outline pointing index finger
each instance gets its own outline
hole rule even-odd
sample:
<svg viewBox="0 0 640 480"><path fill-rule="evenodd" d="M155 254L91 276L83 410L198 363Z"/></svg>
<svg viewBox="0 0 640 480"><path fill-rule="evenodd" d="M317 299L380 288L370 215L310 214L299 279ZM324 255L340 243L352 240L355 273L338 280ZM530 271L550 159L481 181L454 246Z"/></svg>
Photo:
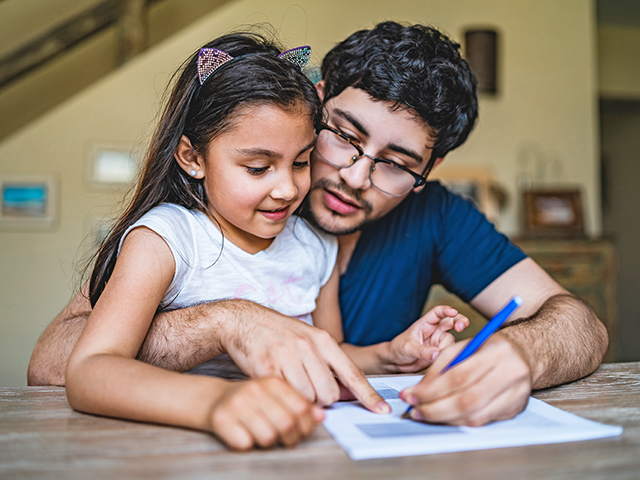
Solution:
<svg viewBox="0 0 640 480"><path fill-rule="evenodd" d="M328 362L337 378L366 408L375 413L383 414L387 414L391 412L391 408L388 404L373 388L362 371L336 344L337 351L333 359Z"/></svg>

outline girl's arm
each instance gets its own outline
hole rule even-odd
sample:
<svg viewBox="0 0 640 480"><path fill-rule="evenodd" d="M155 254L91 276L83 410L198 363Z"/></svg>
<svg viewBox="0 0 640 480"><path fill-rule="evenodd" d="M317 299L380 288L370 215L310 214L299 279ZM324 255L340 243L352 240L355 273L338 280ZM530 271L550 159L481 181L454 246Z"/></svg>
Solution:
<svg viewBox="0 0 640 480"><path fill-rule="evenodd" d="M158 306L174 275L175 265L172 254L164 240L152 231L142 227L133 230L126 238L110 279L90 316L86 326L71 355L67 369L67 397L73 408L90 413L193 428L213 432L233 448L246 449L254 445L267 446L280 442L290 446L309 434L323 413L303 399L280 379L261 379L240 383L167 371L135 360Z"/></svg>
<svg viewBox="0 0 640 480"><path fill-rule="evenodd" d="M312 313L313 322L315 326L326 331L341 345L343 341L343 333L340 308L339 305L339 270L337 262L329 279L320 289L316 302L316 308Z"/></svg>
<svg viewBox="0 0 640 480"><path fill-rule="evenodd" d="M360 347L344 343L344 339L339 302L339 269L337 263L329 280L320 290L316 303L316 309L312 314L314 325L330 333L333 338L339 343L342 348L365 374L388 373L382 367L383 360L386 356L390 342L383 343L365 347Z"/></svg>
<svg viewBox="0 0 640 480"><path fill-rule="evenodd" d="M342 348L362 370L366 374L407 373L420 371L431 365L441 350L454 342L453 336L446 332L454 328L459 332L468 326L469 322L467 318L459 314L455 309L445 306L439 306L432 309L405 331L390 341L363 347L344 343L341 316L339 308L339 275L337 265L330 279L321 289L316 302L317 306L313 314L314 325L327 331L340 343Z"/></svg>

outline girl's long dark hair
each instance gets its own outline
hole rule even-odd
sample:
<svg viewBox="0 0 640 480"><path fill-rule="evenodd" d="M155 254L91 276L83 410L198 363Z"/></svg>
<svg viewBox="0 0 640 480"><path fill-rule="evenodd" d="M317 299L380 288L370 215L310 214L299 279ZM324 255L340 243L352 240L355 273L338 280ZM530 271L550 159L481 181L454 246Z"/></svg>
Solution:
<svg viewBox="0 0 640 480"><path fill-rule="evenodd" d="M150 144L142 170L131 201L96 254L95 266L91 272L89 294L91 305L95 306L114 269L121 237L128 228L154 207L164 202L174 203L192 210L207 211L207 199L202 181L193 179L181 169L173 157L182 135L188 137L197 153L204 155L210 142L234 123L234 113L238 108L254 104L272 104L287 110L300 109L309 113L317 121L319 109L319 101L314 87L297 66L276 56L283 50L272 41L257 33L234 33L217 38L204 47L220 49L236 58L215 71L201 87L198 79L197 68L198 51L193 54L173 76L170 84L172 89Z"/></svg>

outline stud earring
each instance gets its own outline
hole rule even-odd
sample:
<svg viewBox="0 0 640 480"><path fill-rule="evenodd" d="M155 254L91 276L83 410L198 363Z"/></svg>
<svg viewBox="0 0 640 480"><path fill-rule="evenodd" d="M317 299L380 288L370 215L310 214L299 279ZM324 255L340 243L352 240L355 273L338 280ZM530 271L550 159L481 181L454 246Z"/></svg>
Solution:
<svg viewBox="0 0 640 480"><path fill-rule="evenodd" d="M191 176L194 177L196 176L197 172L196 170L191 170L190 173Z"/></svg>

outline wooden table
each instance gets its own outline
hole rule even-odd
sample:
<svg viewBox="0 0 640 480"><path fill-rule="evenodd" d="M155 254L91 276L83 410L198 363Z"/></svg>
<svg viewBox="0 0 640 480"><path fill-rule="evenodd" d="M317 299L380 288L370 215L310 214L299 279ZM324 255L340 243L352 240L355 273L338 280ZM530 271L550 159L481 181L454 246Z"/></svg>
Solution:
<svg viewBox="0 0 640 480"><path fill-rule="evenodd" d="M318 428L310 439L293 449L278 449L238 453L228 451L212 436L194 431L111 419L76 413L69 408L63 388L33 387L0 387L0 478L109 478L165 478L188 479L196 478L327 479L355 478L364 480L379 479L516 479L533 478L556 479L640 479L640 362L621 364L605 364L590 376L574 383L538 392L534 396L555 406L596 421L624 426L624 432L621 437L591 441L468 452L360 461L352 461L323 428Z"/></svg>

